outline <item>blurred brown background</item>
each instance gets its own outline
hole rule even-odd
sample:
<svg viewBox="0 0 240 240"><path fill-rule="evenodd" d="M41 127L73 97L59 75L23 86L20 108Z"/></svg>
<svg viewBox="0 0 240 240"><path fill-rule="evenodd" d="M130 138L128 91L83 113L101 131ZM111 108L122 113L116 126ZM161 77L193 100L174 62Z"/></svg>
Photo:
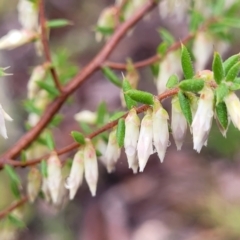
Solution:
<svg viewBox="0 0 240 240"><path fill-rule="evenodd" d="M164 240L240 240L240 161L239 157L240 135L231 125L228 135L228 139L224 139L214 125L207 146L198 154L192 150L192 140L189 133L181 152L177 152L173 141L167 152L164 163L160 164L156 154L151 156L144 173L139 173L134 176L128 168L124 152L113 174L107 174L104 167L100 165L99 183L96 197L92 199L85 182L78 192L76 198L63 209L58 212L40 200L28 208L26 216L27 229L23 230L16 239L37 240ZM60 18L65 18L75 22L73 26L56 29L51 32L51 48L53 52L62 49L67 49L71 55L70 59L80 68L89 62L99 50L104 43L96 43L93 27L96 23L100 13L104 7L115 3L114 1L100 0L96 1L90 0L48 0L46 8L49 19ZM0 101L14 119L15 126L8 124L9 132L9 140L1 143L3 150L12 145L24 132L24 125L27 115L21 105L26 95L26 87L29 76L30 69L41 61L36 55L32 44L10 51L0 51L0 63L2 67L11 66L10 71L15 75L1 79ZM111 56L111 60L122 62L129 56L135 61L152 56L161 40L156 30L159 26L166 27L178 40L187 35L186 18L178 23L174 17L161 19L156 8L150 15L149 20L139 22L132 35L126 38L120 43ZM70 107L65 105L61 111L65 117L60 129L54 130L58 147L64 146L72 141L69 132L79 128L73 120L73 115L83 109L88 109L95 111L100 101L105 100L110 111L120 108L119 90L104 79L101 73L96 73L74 94L74 104ZM6 34L10 29L19 28L16 9L17 1L0 0L0 36ZM149 68L140 70L141 76L139 89L146 89L156 94L156 90ZM0 207L9 205L10 197L4 185L4 176L0 175L0 185L1 193ZM226 56L239 51L240 45L238 41L232 45Z"/></svg>

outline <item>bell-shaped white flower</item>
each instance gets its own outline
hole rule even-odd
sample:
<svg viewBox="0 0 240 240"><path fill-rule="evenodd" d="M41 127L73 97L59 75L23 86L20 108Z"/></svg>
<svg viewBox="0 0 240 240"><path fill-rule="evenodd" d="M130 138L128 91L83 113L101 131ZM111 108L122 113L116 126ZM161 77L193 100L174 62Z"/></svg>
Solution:
<svg viewBox="0 0 240 240"><path fill-rule="evenodd" d="M6 34L6 35L1 38L0 39L0 50L3 49L5 49L10 50L25 44L30 42L36 39L37 37L36 33L34 33L30 31L22 29L23 30L12 30Z"/></svg>
<svg viewBox="0 0 240 240"><path fill-rule="evenodd" d="M168 54L166 56L160 63L158 76L156 80L156 84L159 95L160 94L166 91L166 85L169 78L172 74L176 74L179 78L181 76L182 70L180 60L180 56L179 51L174 51L176 52L171 52Z"/></svg>
<svg viewBox="0 0 240 240"><path fill-rule="evenodd" d="M134 164L135 165L136 165L136 161L137 145L139 134L140 120L137 114L135 109L134 108L129 111L128 115L125 120L125 135L124 142L125 152L127 156L129 169L130 168L132 168Z"/></svg>
<svg viewBox="0 0 240 240"><path fill-rule="evenodd" d="M201 92L200 99L199 99L197 111L194 117L192 124L193 141L194 145L194 149L198 152L200 152L203 146L206 142L211 128L213 116L214 114L213 110L214 94L211 88L207 87L205 87Z"/></svg>
<svg viewBox="0 0 240 240"><path fill-rule="evenodd" d="M5 120L9 121L13 121L13 120L4 110L1 104L0 105L0 134L6 139L8 138L7 133L5 122Z"/></svg>
<svg viewBox="0 0 240 240"><path fill-rule="evenodd" d="M195 57L195 68L198 72L199 71L203 70L208 62L208 61L212 55L213 51L213 47L214 41L213 37L209 34L205 32L201 31L199 32L198 32L195 38L193 46L193 53Z"/></svg>
<svg viewBox="0 0 240 240"><path fill-rule="evenodd" d="M84 154L83 147L80 147L79 151L75 154L73 160L71 169L70 174L66 181L65 186L68 190L69 188L69 196L70 200L72 200L76 194L76 193L78 189L81 185L83 181L84 165Z"/></svg>
<svg viewBox="0 0 240 240"><path fill-rule="evenodd" d="M81 111L78 113L74 115L74 119L79 122L84 122L90 124L95 124L97 119L97 115L96 112L93 112L88 110L85 110Z"/></svg>
<svg viewBox="0 0 240 240"><path fill-rule="evenodd" d="M95 148L94 147L90 139L85 139L86 143L85 142L84 153L84 162L85 178L91 192L92 196L94 196L96 195L96 191L98 178L98 166Z"/></svg>
<svg viewBox="0 0 240 240"><path fill-rule="evenodd" d="M172 106L171 125L173 137L177 148L177 150L181 150L183 142L185 138L187 130L187 123L186 119L181 110L180 104L178 98L179 97L173 97L172 102Z"/></svg>
<svg viewBox="0 0 240 240"><path fill-rule="evenodd" d="M234 126L240 130L240 103L239 99L235 93L233 92L232 92L226 96L224 100L226 104L228 113L231 119Z"/></svg>
<svg viewBox="0 0 240 240"><path fill-rule="evenodd" d="M142 120L141 125L139 138L137 147L139 164L139 171L142 172L143 172L150 155L153 154L153 133L152 126L153 128L152 119L152 111L153 110L149 109L146 114Z"/></svg>
<svg viewBox="0 0 240 240"><path fill-rule="evenodd" d="M32 168L31 168L28 174L28 178L27 191L30 202L33 203L38 195L41 187L41 180L42 178L40 173L38 169L34 167Z"/></svg>
<svg viewBox="0 0 240 240"><path fill-rule="evenodd" d="M165 156L166 150L168 146L169 142L169 138L168 121L169 117L167 111L161 106L160 102L156 99L154 103L153 112L153 139L154 145L156 149L161 162L163 162Z"/></svg>
<svg viewBox="0 0 240 240"><path fill-rule="evenodd" d="M59 193L62 182L61 165L60 159L58 157L56 153L57 152L53 152L47 161L47 169L48 175L47 179L48 183L48 187L52 200L53 203L56 204L58 200Z"/></svg>
<svg viewBox="0 0 240 240"><path fill-rule="evenodd" d="M45 77L47 72L47 66L45 65L39 65L33 69L32 74L29 80L27 85L28 93L28 98L31 99L36 98L36 94L38 93L40 88L39 87L37 83L38 81L42 81Z"/></svg>
<svg viewBox="0 0 240 240"><path fill-rule="evenodd" d="M38 14L37 3L36 5L33 1L25 0L19 0L18 7L18 15L19 21L24 29L29 30L37 30L38 24Z"/></svg>
<svg viewBox="0 0 240 240"><path fill-rule="evenodd" d="M118 146L116 134L116 129L110 132L108 141L107 148L105 153L106 165L108 173L110 173L114 171L115 169L115 165L120 156L121 152L121 150L119 146Z"/></svg>

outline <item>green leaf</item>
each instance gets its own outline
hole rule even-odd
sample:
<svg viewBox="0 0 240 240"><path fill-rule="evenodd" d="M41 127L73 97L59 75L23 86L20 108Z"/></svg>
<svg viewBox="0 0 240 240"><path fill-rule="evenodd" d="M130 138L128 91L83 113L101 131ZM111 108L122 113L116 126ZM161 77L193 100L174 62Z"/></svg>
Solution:
<svg viewBox="0 0 240 240"><path fill-rule="evenodd" d="M169 89L171 89L177 86L179 82L178 76L174 74L170 76L167 82L166 87Z"/></svg>
<svg viewBox="0 0 240 240"><path fill-rule="evenodd" d="M235 91L240 89L240 83L237 83L233 82L231 86L229 88L230 91Z"/></svg>
<svg viewBox="0 0 240 240"><path fill-rule="evenodd" d="M27 159L26 152L27 151L23 150L22 149L20 158L22 163L25 163Z"/></svg>
<svg viewBox="0 0 240 240"><path fill-rule="evenodd" d="M204 21L204 17L198 12L193 10L192 12L191 10L190 23L190 30L193 32L197 31L199 27L202 23Z"/></svg>
<svg viewBox="0 0 240 240"><path fill-rule="evenodd" d="M107 107L105 102L101 102L98 107L97 112L97 118L96 122L99 126L100 125L104 124L106 115L107 113Z"/></svg>
<svg viewBox="0 0 240 240"><path fill-rule="evenodd" d="M118 144L120 148L123 147L124 143L125 131L125 119L122 118L118 120L117 131L116 135Z"/></svg>
<svg viewBox="0 0 240 240"><path fill-rule="evenodd" d="M29 100L24 100L23 102L24 108L27 112L31 113L35 113L35 114L39 115L41 114L41 110L40 110L35 106L33 101L28 99Z"/></svg>
<svg viewBox="0 0 240 240"><path fill-rule="evenodd" d="M166 53L167 51L169 46L166 42L162 42L161 45L160 43L157 49L157 53L161 55L167 54Z"/></svg>
<svg viewBox="0 0 240 240"><path fill-rule="evenodd" d="M46 160L42 160L41 163L41 172L43 177L46 178L48 177L47 165L47 161Z"/></svg>
<svg viewBox="0 0 240 240"><path fill-rule="evenodd" d="M123 87L122 85L123 89L124 97L126 105L129 110L134 107L137 106L137 102L132 99L131 98L131 97L126 94L127 91L132 90L132 89L131 85L127 79L124 79L123 82Z"/></svg>
<svg viewBox="0 0 240 240"><path fill-rule="evenodd" d="M202 90L204 86L204 82L205 83L203 79L190 79L186 80L182 80L184 81L180 82L179 87L181 90L186 91L194 92L198 92Z"/></svg>
<svg viewBox="0 0 240 240"><path fill-rule="evenodd" d="M234 79L233 83L237 83L240 84L240 77L238 77Z"/></svg>
<svg viewBox="0 0 240 240"><path fill-rule="evenodd" d="M14 226L18 228L26 228L26 226L24 222L13 214L11 213L9 214L8 215L8 219L10 223Z"/></svg>
<svg viewBox="0 0 240 240"><path fill-rule="evenodd" d="M72 22L66 19L56 19L48 21L47 22L47 27L50 28L59 28L64 27L69 25L73 25Z"/></svg>
<svg viewBox="0 0 240 240"><path fill-rule="evenodd" d="M59 114L58 114L54 116L50 123L50 126L55 127L56 127L62 122L63 118L63 116Z"/></svg>
<svg viewBox="0 0 240 240"><path fill-rule="evenodd" d="M239 54L235 54L237 55L234 55L225 60L223 64L224 69L225 73L225 75L227 75L229 71L239 60L240 59Z"/></svg>
<svg viewBox="0 0 240 240"><path fill-rule="evenodd" d="M182 44L181 53L181 60L182 68L184 75L186 79L190 79L193 78L194 74L194 71L191 58L189 53L186 47Z"/></svg>
<svg viewBox="0 0 240 240"><path fill-rule="evenodd" d="M115 121L116 120L123 116L126 112L125 112L119 111L121 112L117 112L112 115L109 120L109 122Z"/></svg>
<svg viewBox="0 0 240 240"><path fill-rule="evenodd" d="M18 185L22 184L21 183L20 179L15 170L12 166L8 165L4 165L4 169L9 177L10 177L10 179Z"/></svg>
<svg viewBox="0 0 240 240"><path fill-rule="evenodd" d="M189 99L188 99L182 91L179 91L178 94L179 101L181 109L189 125L193 124L192 123L192 115L190 103Z"/></svg>
<svg viewBox="0 0 240 240"><path fill-rule="evenodd" d="M73 131L72 130L71 135L77 143L81 144L81 145L85 144L85 138L83 134L79 132L75 131Z"/></svg>
<svg viewBox="0 0 240 240"><path fill-rule="evenodd" d="M128 90L128 91L124 93L135 101L146 104L151 105L153 104L153 95L150 93L138 90Z"/></svg>
<svg viewBox="0 0 240 240"><path fill-rule="evenodd" d="M105 36L108 36L113 34L114 30L114 28L107 27L97 26L95 27L95 31L99 32Z"/></svg>
<svg viewBox="0 0 240 240"><path fill-rule="evenodd" d="M214 55L214 57L212 65L212 69L214 74L214 78L217 84L220 84L223 79L225 74L224 75L224 70L222 60L220 55L218 54L220 53L215 52Z"/></svg>
<svg viewBox="0 0 240 240"><path fill-rule="evenodd" d="M120 87L122 87L122 82L117 76L109 67L105 66L106 67L102 67L102 71L105 77L111 82L118 87L122 88Z"/></svg>
<svg viewBox="0 0 240 240"><path fill-rule="evenodd" d="M97 158L98 157L101 157L102 155L102 153L97 149L95 149L96 153Z"/></svg>
<svg viewBox="0 0 240 240"><path fill-rule="evenodd" d="M240 19L236 17L237 18L233 17L224 17L226 18L221 18L221 23L226 26L228 27L235 28L240 28Z"/></svg>
<svg viewBox="0 0 240 240"><path fill-rule="evenodd" d="M155 63L151 65L150 64L150 68L152 73L154 77L157 77L159 73L159 63Z"/></svg>
<svg viewBox="0 0 240 240"><path fill-rule="evenodd" d="M40 81L37 81L38 86L42 89L46 90L49 94L55 97L59 96L59 92L55 86L51 85L48 83Z"/></svg>
<svg viewBox="0 0 240 240"><path fill-rule="evenodd" d="M226 80L225 78L226 81L231 81L232 83L237 76L238 76L240 69L240 62L237 62L236 64L231 67L226 76Z"/></svg>
<svg viewBox="0 0 240 240"><path fill-rule="evenodd" d="M21 194L19 189L20 185L12 180L11 179L10 187L11 185L11 190L15 198L21 199L19 198L21 198Z"/></svg>
<svg viewBox="0 0 240 240"><path fill-rule="evenodd" d="M52 134L53 133L47 132L44 134L44 139L48 148L51 150L54 150L55 149L55 145L54 140Z"/></svg>
<svg viewBox="0 0 240 240"><path fill-rule="evenodd" d="M92 131L92 127L90 127L90 125L84 122L80 122L79 124L81 128L82 132L84 132L86 134L90 134Z"/></svg>
<svg viewBox="0 0 240 240"><path fill-rule="evenodd" d="M216 105L217 105L221 102L222 102L226 95L227 96L229 92L227 85L226 87L226 84L222 83L221 83L216 89L215 91L216 95Z"/></svg>
<svg viewBox="0 0 240 240"><path fill-rule="evenodd" d="M228 125L228 115L227 108L225 102L219 102L221 103L217 104L215 109L216 111L217 117L221 126L223 129L227 129Z"/></svg>
<svg viewBox="0 0 240 240"><path fill-rule="evenodd" d="M163 28L160 28L158 31L163 41L167 43L168 45L172 45L175 41L175 40L172 34L167 30Z"/></svg>

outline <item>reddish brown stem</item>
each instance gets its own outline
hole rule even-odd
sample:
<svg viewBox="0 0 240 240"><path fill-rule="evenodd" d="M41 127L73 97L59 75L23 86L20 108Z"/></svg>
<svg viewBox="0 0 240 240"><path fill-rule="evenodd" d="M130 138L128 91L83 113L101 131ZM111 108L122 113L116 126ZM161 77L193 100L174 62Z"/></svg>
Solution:
<svg viewBox="0 0 240 240"><path fill-rule="evenodd" d="M97 71L102 64L107 58L115 48L119 41L124 37L128 30L138 22L145 14L153 9L157 4L154 0L150 0L127 21L122 24L119 27L100 52L86 67L82 69L80 73L74 78L70 82L64 89L64 94L53 101L47 108L38 124L28 132L9 150L2 156L2 159L8 159L15 158L21 151L29 146L39 135L42 131L48 124L61 107L66 100L68 96L72 94L78 87L96 71Z"/></svg>
<svg viewBox="0 0 240 240"><path fill-rule="evenodd" d="M46 27L46 23L44 7L44 0L39 0L39 16L41 32L41 40L43 47L45 57L48 63L50 63L50 71L55 84L60 93L64 92L63 91L58 77L55 69L52 65L52 61L49 46L48 39L48 35Z"/></svg>
<svg viewBox="0 0 240 240"><path fill-rule="evenodd" d="M0 219L2 219L12 212L14 210L19 207L23 205L28 201L28 197L27 196L23 196L20 200L12 204L12 205L0 212Z"/></svg>

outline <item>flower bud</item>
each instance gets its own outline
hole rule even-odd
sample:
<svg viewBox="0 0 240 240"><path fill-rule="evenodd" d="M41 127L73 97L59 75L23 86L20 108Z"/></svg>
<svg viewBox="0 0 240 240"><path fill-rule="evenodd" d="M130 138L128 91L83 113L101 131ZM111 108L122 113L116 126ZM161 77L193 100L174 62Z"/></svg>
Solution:
<svg viewBox="0 0 240 240"><path fill-rule="evenodd" d="M182 145L186 134L187 128L187 123L186 119L181 110L181 108L179 102L178 97L174 97L172 100L172 109L171 124L172 132L175 143L177 147L177 150L181 150Z"/></svg>
<svg viewBox="0 0 240 240"><path fill-rule="evenodd" d="M13 121L13 120L4 110L1 104L0 105L0 134L6 139L8 138L7 133L6 127L5 124L5 120L9 121Z"/></svg>
<svg viewBox="0 0 240 240"><path fill-rule="evenodd" d="M134 108L130 110L127 117L126 116L125 125L125 135L124 142L125 152L127 156L129 168L132 168L134 163L136 163L136 160L137 144L139 136L139 132L140 120L137 114L135 109Z"/></svg>
<svg viewBox="0 0 240 240"><path fill-rule="evenodd" d="M29 30L36 30L38 26L38 10L36 5L33 1L25 0L19 0L18 7L18 15L19 21L24 29Z"/></svg>
<svg viewBox="0 0 240 240"><path fill-rule="evenodd" d="M5 49L10 50L35 40L37 36L36 33L34 33L30 31L22 29L23 30L12 30L6 34L6 35L1 38L0 39L0 49Z"/></svg>
<svg viewBox="0 0 240 240"><path fill-rule="evenodd" d="M57 203L58 198L62 180L61 168L61 164L60 160L57 155L56 152L53 152L50 156L47 162L48 166L48 170L47 168L48 174L48 178L47 176L48 182L48 187L53 203Z"/></svg>
<svg viewBox="0 0 240 240"><path fill-rule="evenodd" d="M39 91L39 86L37 85L37 81L40 81L44 79L46 75L47 70L46 65L39 65L33 69L32 74L28 82L27 88L28 90L28 98L31 99L36 98L36 95Z"/></svg>
<svg viewBox="0 0 240 240"><path fill-rule="evenodd" d="M167 82L169 78L172 74L176 74L179 78L180 77L182 70L180 62L180 56L178 52L172 52L168 54L167 55L160 64L158 76L156 80L156 84L157 88L159 94L163 93L167 89L166 86Z"/></svg>
<svg viewBox="0 0 240 240"><path fill-rule="evenodd" d="M41 187L41 175L38 169L34 167L32 168L31 168L28 174L28 179L27 190L29 199L31 203L33 203L38 195L39 192Z"/></svg>
<svg viewBox="0 0 240 240"><path fill-rule="evenodd" d="M84 122L90 124L95 124L97 119L97 114L94 112L88 110L84 110L82 111L81 111L78 113L74 115L74 119L79 122Z"/></svg>
<svg viewBox="0 0 240 240"><path fill-rule="evenodd" d="M240 102L237 96L234 92L232 92L226 96L224 100L226 104L228 113L231 119L234 126L240 130Z"/></svg>
<svg viewBox="0 0 240 240"><path fill-rule="evenodd" d="M72 200L76 194L76 193L78 189L81 185L83 180L84 164L84 156L83 147L80 147L79 151L75 154L73 160L71 169L70 174L65 185L66 188L69 189L69 196L70 200Z"/></svg>
<svg viewBox="0 0 240 240"><path fill-rule="evenodd" d="M158 100L155 100L153 110L153 135L154 145L156 149L161 162L163 162L163 160L165 156L166 150L168 146L169 140L168 120L169 118L167 111L163 108Z"/></svg>
<svg viewBox="0 0 240 240"><path fill-rule="evenodd" d="M192 131L193 135L194 149L198 152L200 152L203 146L206 142L211 128L213 115L214 115L213 108L214 94L211 88L207 87L205 87L201 92L200 99L199 99L197 111L194 117L192 124Z"/></svg>
<svg viewBox="0 0 240 240"><path fill-rule="evenodd" d="M95 148L94 147L90 139L86 139L86 143L84 149L84 162L85 178L91 192L92 196L94 196L96 195L96 191L98 178L98 166Z"/></svg>
<svg viewBox="0 0 240 240"><path fill-rule="evenodd" d="M149 109L143 119L142 118L140 133L138 142L137 147L140 172L143 172L147 162L150 155L153 154L153 146L152 142L153 142L152 117L152 111L153 110Z"/></svg>
<svg viewBox="0 0 240 240"><path fill-rule="evenodd" d="M121 152L120 147L118 146L116 134L117 130L116 129L111 132L110 131L107 147L105 154L106 164L108 173L110 173L114 171L115 169L115 165L120 156Z"/></svg>

